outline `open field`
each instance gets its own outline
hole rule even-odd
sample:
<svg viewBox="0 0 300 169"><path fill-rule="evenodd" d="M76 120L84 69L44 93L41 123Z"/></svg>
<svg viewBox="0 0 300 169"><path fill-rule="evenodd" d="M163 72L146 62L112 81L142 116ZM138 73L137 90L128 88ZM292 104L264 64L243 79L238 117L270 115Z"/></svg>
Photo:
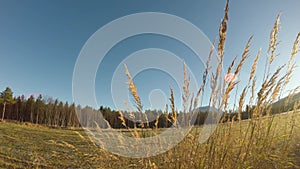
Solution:
<svg viewBox="0 0 300 169"><path fill-rule="evenodd" d="M40 93L36 99L33 95L15 95L12 89L8 87L0 93L0 169L21 168L62 168L155 169L274 169L300 169L300 86L294 74L299 65L297 55L300 50L300 32L295 33L296 37L290 49L285 47L290 43L284 42L281 50L280 43L281 13L278 14L271 30L269 44L263 44L267 40L261 35L250 36L247 41L239 38L249 34L242 31L242 24L234 25L233 33L226 33L230 23L229 0L226 0L223 17L219 25L218 36L210 46L207 59L202 59L202 36L190 36L196 26L188 27L179 26L186 22L180 19L179 25L165 24L159 20L148 25L136 26L130 22L128 26L118 26L118 29L111 29L114 33L110 35L108 29L111 25L118 25L119 18L100 29L98 33L105 35L98 52L89 52L90 49L96 49L96 45L89 46L90 42L96 41L96 34L86 42L77 59L73 70L72 81L72 103L45 97ZM124 58L108 59L105 64L98 60L98 65L104 65L111 70L117 65L111 61L122 61L124 65L124 79L127 75L127 83L130 96L124 100L125 107L119 107L113 96L114 106L109 105L110 96L106 96L110 91L111 97L118 93L118 99L122 100L123 92L113 87L114 77L110 80L102 80L106 83L93 83L88 79L93 72L81 72L96 70L96 62L87 62L102 51L113 56L127 56L127 47L115 55L106 48L110 37L121 42L135 34L127 30L138 31L138 36L144 33L139 29L147 26L145 33L166 35L173 35L166 39L179 41L185 44L185 48L199 56L204 68L203 74L195 74L199 79L191 79L194 75L189 66L190 61L180 57L173 59L166 58L168 62L161 62L161 56L156 60L159 65L150 67L160 70L174 70L174 75L165 71L178 84L169 86L168 103L162 103L166 110L148 110L147 102L143 102L147 92L143 87L159 89L168 89L167 85L160 76L154 75L141 82L134 81L138 72L132 70L139 68L146 69L144 62L134 63ZM52 59L63 63L61 69L56 67L53 76L46 76L34 66L27 66L26 62L21 62L23 58L31 64L36 63L44 67L39 61L42 55L38 55L32 60L21 51L22 58L11 62L6 61L9 57L2 59L8 63L22 63L26 68L16 65L3 64L4 85L21 86L15 92L45 89L63 94L59 89L65 85L48 85L64 79L72 76L57 77L66 73L60 71L68 68L61 59ZM191 117L196 117L196 125L183 137L177 128L191 126ZM166 50L176 48L177 52L170 54L185 54L188 58L192 58L177 46L162 40ZM35 34L26 36L22 45L26 51L35 51L36 45L26 49L27 40L36 36L35 28L29 30ZM106 92L96 93L96 84L104 84L111 82L110 89L105 87ZM212 134L201 125L214 122L219 123ZM260 25L255 27L263 30L271 26L268 20L262 21L260 17L255 15L264 26ZM152 25L172 26L160 33L158 27L151 31ZM243 15L238 15L242 18L241 23L251 23L247 29L256 24L252 24L252 20L244 19ZM182 59L182 76L177 76L181 69L176 63L178 58ZM92 99L101 97L101 107L94 105ZM41 78L25 78L36 71ZM202 143L198 142L202 133L209 137ZM183 138L180 143L176 142L174 147L169 146L176 138ZM227 35L234 39L227 50ZM99 147L88 136L98 137ZM149 12L144 22L149 22L153 13ZM22 42L17 39L6 39L5 42ZM49 56L56 56L57 54L50 47ZM192 60L192 67L203 67ZM172 128L170 133L162 133L168 127ZM129 33L122 41L123 30ZM25 79L33 85L23 86ZM188 17L199 20L197 11L194 16ZM291 35L294 23L287 29ZM6 37L19 37L14 32ZM195 90L193 80L200 83ZM35 68L25 74L20 73L31 68ZM51 33L58 27L47 28ZM118 134L111 132L113 128L118 129ZM103 72L107 79L111 72ZM167 134L162 137L148 138L159 135ZM196 48L193 42L197 42L200 48ZM12 43L11 49L19 49ZM164 151L155 157L150 155ZM33 42L44 42L43 38ZM256 8L250 12L259 13ZM177 87L183 88L178 94ZM7 30L17 30L8 26ZM122 45L113 49L123 49ZM12 54L6 51L4 56ZM66 53L62 56L74 56ZM86 133L82 128L90 129ZM116 151L107 151L112 147ZM45 85L38 85L44 80ZM129 55L138 54L140 50ZM153 96L149 94L150 103ZM116 152L124 156L110 153ZM118 110L110 109L117 106ZM136 47L140 49L141 42ZM162 86L156 88L156 83ZM60 98L66 98L66 93ZM23 18L21 23L28 20ZM50 18L55 21L59 18ZM158 142L147 141L152 139ZM178 21L171 19L172 23ZM30 26L43 24L30 24ZM15 81L20 76L20 81Z"/></svg>
<svg viewBox="0 0 300 169"><path fill-rule="evenodd" d="M0 122L0 168L185 168L192 165L196 168L206 168L213 165L207 162L202 166L200 164L205 153L207 156L207 149L210 144L199 144L196 139L193 139L201 129L197 128L181 143L170 151L158 156L145 159L130 159L117 156L107 152L94 145L83 131L68 130L62 129L50 129L47 127L28 124L17 124L9 122ZM283 140L281 139L276 140L276 138L285 137L284 132L288 127L291 118L295 119L295 128L293 138L290 142L291 146L286 148L288 155L291 159L290 163L295 163L289 168L297 168L300 164L300 134L299 130L300 124L300 112L277 115L274 119L273 124L271 131L275 130L273 140L267 143L272 153L273 157L263 157L264 153L258 154L250 154L260 150L249 150L248 155L243 165L249 168L257 168L256 164L250 163L255 160L256 156L261 155L261 161L265 163L270 163L270 166L278 167L276 163L280 162L280 155L287 153L285 152L280 152L281 148L279 148ZM222 134L221 132L227 130L227 126L232 126L231 133L231 138L234 143L229 143L216 148L215 152L226 150L225 147L232 149L227 151L231 160L224 161L224 166L233 167L235 158L236 154L239 150L240 138L238 123L221 124L217 133ZM241 125L245 131L250 121L243 121ZM220 138L213 136L216 141ZM218 159L212 158L212 162ZM248 140L243 144L248 144ZM254 142L260 140L252 140Z"/></svg>
<svg viewBox="0 0 300 169"><path fill-rule="evenodd" d="M145 116L145 121L140 119L137 121L135 113L128 110L131 119L137 122L131 123L125 119L121 111L114 112L109 109L100 108L105 117L104 121L99 115L99 111L89 107L82 108L56 101L47 103L32 97L26 100L20 98L15 100L9 87L2 94L2 120L8 119L46 125L20 124L5 122L0 122L0 168L108 168L117 169L121 168L136 169L191 169L195 168L202 169L265 169L300 168L300 114L299 110L300 102L294 96L299 88L290 90L287 99L281 100L276 107L272 104L278 100L287 85L296 66L295 57L299 50L300 33L298 33L287 63L274 70L274 61L278 56L276 49L279 43L277 38L280 25L280 13L277 17L272 30L264 72L256 72L257 65L261 50L259 50L252 63L247 84L241 84L242 92L238 91L239 81L222 79L222 71L228 19L229 1L227 1L219 31L219 38L216 44L212 44L203 76L203 80L196 94L189 91L190 82L185 63L183 61L183 113L178 112L172 87L170 87L170 103L166 107L165 116L157 116L150 126L147 115L144 111L141 99L128 68L124 65L126 75L128 79L128 88L140 117ZM115 155L100 147L106 144L98 146L90 140L87 134L96 136L98 131L103 132L102 142L110 142L109 146L115 148L117 153L121 149L128 154L128 149L133 150L133 154L144 153L146 157L150 151L159 152L172 141L169 136L159 140L151 149L143 144L138 147L133 142L159 134L164 129L158 129L171 124L176 128L178 123L184 126L189 124L187 113L202 105L203 95L205 91L210 95L208 107L216 108L220 114L220 110L226 114L212 135L203 144L197 140L205 128L195 127L184 137L183 141L164 153L148 158L127 158ZM253 37L251 36L248 41L239 60L235 57L227 69L227 73L239 77L246 61L249 57L250 48ZM124 139L114 135L114 142L107 129L111 126L115 128L125 128L129 131L120 130L124 135L132 136L131 141L126 145ZM67 128L83 126L93 130L86 134L83 130L70 130L49 128L45 125ZM216 45L218 46L216 56L218 63L215 70L210 70L211 66L210 62ZM229 98L235 90L236 106L231 111ZM261 83L256 84L256 73L264 75ZM210 85L206 85L207 76L211 73ZM272 114L288 111L293 111L278 115ZM211 119L219 120L212 114ZM250 117L251 120L242 120ZM10 105L6 110L6 104ZM205 116L199 120L205 120ZM173 133L169 135L179 136ZM261 86L257 91L257 86ZM195 98L190 96L195 94Z"/></svg>

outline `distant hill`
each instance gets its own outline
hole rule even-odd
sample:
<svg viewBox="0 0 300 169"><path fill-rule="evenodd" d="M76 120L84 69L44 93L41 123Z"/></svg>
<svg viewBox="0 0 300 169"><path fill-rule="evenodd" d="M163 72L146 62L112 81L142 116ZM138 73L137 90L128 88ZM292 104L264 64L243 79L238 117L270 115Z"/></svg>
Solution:
<svg viewBox="0 0 300 169"><path fill-rule="evenodd" d="M290 97L288 103L288 104L285 108L285 103L287 100L289 96L286 97L281 99L276 102L272 104L272 112L277 114L278 113L289 111L293 109L294 104L298 101L300 101L300 92L296 94L295 95Z"/></svg>
<svg viewBox="0 0 300 169"><path fill-rule="evenodd" d="M208 112L217 111L217 109L209 106L202 106L204 107L199 107L195 110L198 112Z"/></svg>

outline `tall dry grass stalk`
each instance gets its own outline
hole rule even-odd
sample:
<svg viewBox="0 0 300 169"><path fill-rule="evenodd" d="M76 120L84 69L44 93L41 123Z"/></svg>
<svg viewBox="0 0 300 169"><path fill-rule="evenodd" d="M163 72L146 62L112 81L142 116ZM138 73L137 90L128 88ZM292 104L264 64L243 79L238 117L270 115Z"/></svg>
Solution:
<svg viewBox="0 0 300 169"><path fill-rule="evenodd" d="M171 120L173 125L176 126L177 124L177 113L175 109L175 108L174 93L172 88L170 86L170 98L169 98L171 110Z"/></svg>
<svg viewBox="0 0 300 169"><path fill-rule="evenodd" d="M235 64L237 57L238 56L235 56L227 70L227 74L230 74Z"/></svg>
<svg viewBox="0 0 300 169"><path fill-rule="evenodd" d="M202 84L200 86L194 99L194 110L196 109L198 105L199 99L201 93L202 91L202 96L200 106L202 106L204 93L205 88L207 80L207 77L211 68L210 64L214 49L215 49L214 44L215 46L215 41L214 41L211 46L207 61L206 60L205 69L202 76Z"/></svg>
<svg viewBox="0 0 300 169"><path fill-rule="evenodd" d="M183 68L184 78L183 91L184 93L182 95L183 105L183 109L184 113L187 113L187 109L188 103L190 97L189 88L190 82L190 78L187 77L187 73L186 66L185 62L183 62Z"/></svg>
<svg viewBox="0 0 300 169"><path fill-rule="evenodd" d="M224 12L224 16L222 21L220 25L219 32L218 52L217 57L218 61L218 65L215 73L216 74L212 73L211 84L211 93L209 101L209 106L215 107L215 106L217 99L217 98L213 96L218 95L219 92L221 88L222 83L218 81L221 81L220 76L222 68L223 63L224 51L226 38L227 32L228 17L229 7L229 1L227 0Z"/></svg>
<svg viewBox="0 0 300 169"><path fill-rule="evenodd" d="M121 120L121 124L126 128L127 128L126 122L122 112L119 110L119 119Z"/></svg>
<svg viewBox="0 0 300 169"><path fill-rule="evenodd" d="M270 40L269 47L268 51L271 52L270 59L269 57L269 62L270 66L272 64L274 60L277 55L275 54L276 48L278 45L279 44L278 39L279 30L280 20L281 13L279 13L275 22L272 30L270 36Z"/></svg>
<svg viewBox="0 0 300 169"><path fill-rule="evenodd" d="M255 96L256 79L257 80L256 76L255 75L252 81L251 90L251 95L249 103L249 104L251 107Z"/></svg>
<svg viewBox="0 0 300 169"><path fill-rule="evenodd" d="M279 44L278 39L279 30L280 22L281 13L280 12L277 16L277 17L272 30L270 34L270 39L269 46L268 50L269 56L267 56L265 66L264 77L263 79L264 81L266 77L269 76L270 69L271 65L276 57L277 57L277 54L275 53L278 45Z"/></svg>
<svg viewBox="0 0 300 169"><path fill-rule="evenodd" d="M224 51L226 38L227 32L228 17L229 7L229 0L226 1L225 13L224 17L220 25L219 31L219 35L218 52L218 59L221 63L223 61Z"/></svg>
<svg viewBox="0 0 300 169"><path fill-rule="evenodd" d="M282 93L284 90L286 86L290 81L290 80L292 73L295 69L296 68L295 59L296 54L299 52L300 35L300 31L297 35L297 36L294 42L290 57L288 63L286 74L282 87L282 91L279 96L279 98L281 97Z"/></svg>
<svg viewBox="0 0 300 169"><path fill-rule="evenodd" d="M244 63L249 56L250 47L252 39L253 39L253 36L251 36L248 41L242 55L242 57L240 61L234 71L234 73L237 77L239 75L240 71L243 66Z"/></svg>
<svg viewBox="0 0 300 169"><path fill-rule="evenodd" d="M243 90L241 95L240 96L239 102L238 113L238 119L240 123L242 119L242 111L244 104L245 98L247 93L247 89L246 86Z"/></svg>
<svg viewBox="0 0 300 169"><path fill-rule="evenodd" d="M248 85L254 76L256 71L256 70L259 57L260 57L261 49L260 49L257 54L251 68L250 77L249 75Z"/></svg>
<svg viewBox="0 0 300 169"><path fill-rule="evenodd" d="M242 68L244 63L249 56L250 45L253 37L252 35L249 39L243 52L241 60L239 62L234 70L234 76L238 77L241 69ZM235 82L234 81L230 81L227 86L227 87L224 91L223 95L222 104L224 106L224 110L226 110L228 105L228 100L230 96L231 91L233 90L235 86L239 84L239 81ZM228 74L232 72L231 71L235 63L237 57L235 57L232 62L230 66L228 68L227 72ZM245 89L244 93L245 92L243 95L246 95L246 91ZM224 78L224 85L225 84L225 80ZM225 85L223 86L223 87L224 89Z"/></svg>
<svg viewBox="0 0 300 169"><path fill-rule="evenodd" d="M124 69L125 67L126 74L129 80L128 83L129 89L135 101L137 110L138 110L138 112L142 113L142 107L141 100L138 94L137 89L130 74L126 64L124 64Z"/></svg>

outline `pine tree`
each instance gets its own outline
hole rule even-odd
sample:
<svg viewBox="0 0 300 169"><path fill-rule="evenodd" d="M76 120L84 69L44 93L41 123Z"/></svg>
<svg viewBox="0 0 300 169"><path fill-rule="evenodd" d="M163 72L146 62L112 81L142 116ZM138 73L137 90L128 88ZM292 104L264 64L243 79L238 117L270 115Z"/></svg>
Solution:
<svg viewBox="0 0 300 169"><path fill-rule="evenodd" d="M2 112L2 122L4 119L6 107L6 105L12 103L13 101L13 94L12 90L8 87L2 92L1 91L0 98L0 103L4 104L3 105Z"/></svg>

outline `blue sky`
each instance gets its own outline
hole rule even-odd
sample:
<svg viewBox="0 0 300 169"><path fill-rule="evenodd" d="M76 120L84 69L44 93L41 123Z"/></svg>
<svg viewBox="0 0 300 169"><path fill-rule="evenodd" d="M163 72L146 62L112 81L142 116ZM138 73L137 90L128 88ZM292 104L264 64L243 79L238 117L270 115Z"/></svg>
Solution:
<svg viewBox="0 0 300 169"><path fill-rule="evenodd" d="M72 79L74 66L77 58L83 46L92 34L103 26L112 21L126 15L143 12L159 12L171 14L185 19L198 27L212 42L218 35L218 28L223 15L225 1L217 0L203 1L197 0L183 1L175 0L153 1L129 0L105 0L101 1L55 0L48 1L32 0L23 1L19 0L0 0L0 89L3 90L7 86L11 87L16 95L36 93L52 96L61 100L72 102ZM281 40L278 50L280 55L273 65L274 69L286 61L289 56L295 38L300 29L300 22L298 21L300 1L296 0L266 0L262 1L256 0L251 1L231 0L230 5L228 34L225 51L224 67L227 67L236 54L240 56L249 36L254 35L251 51L251 56L246 65L250 64L260 47L263 50L259 65L258 80L263 70L264 60L268 46L269 35L277 14L282 10L282 15L279 39ZM125 57L136 51L147 48L159 48L170 51L182 58L196 75L199 83L202 77L203 64L196 62L194 54L183 44L167 37L156 35L140 35L126 39L118 44L108 52L99 67L95 82L95 88L98 104L115 108L111 96L111 79L115 69ZM167 98L169 93L168 89L170 85L174 86L176 97L180 98L179 88L171 77L157 70L149 70L140 73L134 78L145 107L150 107L149 99L149 92L155 89L160 89L165 92ZM289 88L299 85L298 75L300 72L298 68ZM249 65L242 70L240 81L245 80L250 69ZM300 60L297 56L297 63L299 66ZM155 104L159 105L161 100Z"/></svg>

